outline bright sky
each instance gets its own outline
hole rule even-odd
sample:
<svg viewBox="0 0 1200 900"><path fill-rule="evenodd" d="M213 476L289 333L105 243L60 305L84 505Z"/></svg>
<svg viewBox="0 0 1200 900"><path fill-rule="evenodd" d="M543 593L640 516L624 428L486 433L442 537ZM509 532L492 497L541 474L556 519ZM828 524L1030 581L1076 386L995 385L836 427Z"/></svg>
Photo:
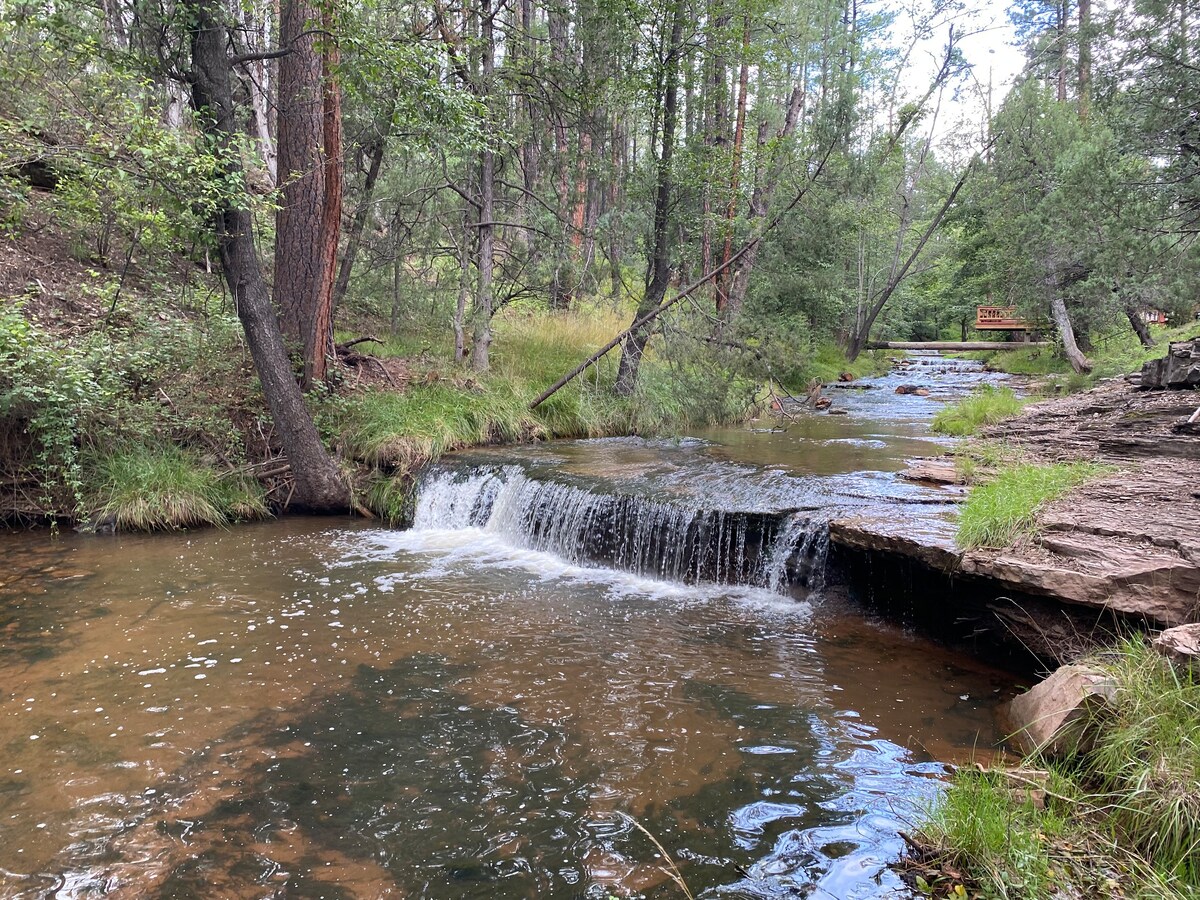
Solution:
<svg viewBox="0 0 1200 900"><path fill-rule="evenodd" d="M927 89L941 62L952 22L960 50L973 69L963 82L945 92L936 131L943 143L981 134L989 98L994 113L1025 64L1023 51L1013 45L1013 31L1007 16L1008 0L966 0L965 9L936 19L932 27L932 36L915 44L901 87L906 99L919 99ZM914 17L926 17L931 4L926 0L911 0L915 8L900 12L894 27L898 46L902 52L912 43Z"/></svg>

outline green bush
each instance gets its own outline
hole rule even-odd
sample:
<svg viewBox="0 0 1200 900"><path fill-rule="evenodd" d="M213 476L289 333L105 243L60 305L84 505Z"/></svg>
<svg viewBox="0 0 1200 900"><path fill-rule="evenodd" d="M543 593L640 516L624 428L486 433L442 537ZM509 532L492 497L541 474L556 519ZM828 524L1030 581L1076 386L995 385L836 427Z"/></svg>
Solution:
<svg viewBox="0 0 1200 900"><path fill-rule="evenodd" d="M112 400L111 387L93 375L84 353L69 345L56 344L24 316L20 304L10 303L0 306L0 457L0 467L14 477L32 476L41 486L39 501L50 515L69 514L81 497L83 479L79 453L80 437L90 416Z"/></svg>

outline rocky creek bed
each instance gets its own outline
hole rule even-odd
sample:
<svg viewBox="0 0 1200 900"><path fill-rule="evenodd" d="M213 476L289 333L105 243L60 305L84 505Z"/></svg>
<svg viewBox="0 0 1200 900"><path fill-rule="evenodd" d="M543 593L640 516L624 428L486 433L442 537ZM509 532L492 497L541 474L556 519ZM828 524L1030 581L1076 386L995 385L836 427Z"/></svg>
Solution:
<svg viewBox="0 0 1200 900"><path fill-rule="evenodd" d="M1162 628L1195 621L1200 613L1200 433L1187 423L1200 401L1196 390L1145 390L1134 378L1107 380L1088 392L1032 403L1021 414L983 432L980 438L1009 445L1032 462L1085 461L1113 466L1114 472L1046 507L1040 514L1037 536L1012 548L961 551L954 545L954 515L929 515L918 526L886 514L869 513L831 521L830 542L844 553L865 554L874 561L874 579L882 568L911 581L914 594L930 583L952 587L957 606L947 618L945 609L923 611L927 622L960 620L967 633L1006 632L1049 661L1066 659L1098 635L1128 626ZM957 479L952 456L915 459L903 476L919 482L945 484L950 491Z"/></svg>

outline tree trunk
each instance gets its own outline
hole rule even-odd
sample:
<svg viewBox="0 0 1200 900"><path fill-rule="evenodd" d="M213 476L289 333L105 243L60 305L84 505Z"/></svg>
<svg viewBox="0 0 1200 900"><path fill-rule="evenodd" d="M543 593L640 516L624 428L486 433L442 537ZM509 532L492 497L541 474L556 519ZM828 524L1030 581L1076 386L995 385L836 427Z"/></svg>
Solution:
<svg viewBox="0 0 1200 900"><path fill-rule="evenodd" d="M492 337L490 324L493 313L495 154L491 147L485 147L480 156L479 204L479 248L477 260L478 282L472 312L472 368L478 372L486 372L489 367L489 350ZM494 27L491 9L491 0L482 0L480 7L481 24L482 84L485 100L490 98L494 68Z"/></svg>
<svg viewBox="0 0 1200 900"><path fill-rule="evenodd" d="M729 263L733 250L733 233L738 207L745 129L749 72L750 29L751 19L747 13L743 21L743 30L736 110L736 120L733 142L729 197L725 218L725 235L722 259L723 270L715 281L717 314L724 314L727 305L730 280Z"/></svg>
<svg viewBox="0 0 1200 900"><path fill-rule="evenodd" d="M368 218L376 184L380 173L386 148L386 142L390 127L390 120L382 135L378 135L372 146L368 169L363 183L362 194L353 218L344 253L339 268L333 294L333 305L335 310L344 298L347 291L350 278Z"/></svg>
<svg viewBox="0 0 1200 900"><path fill-rule="evenodd" d="M967 180L975 164L974 159L965 168L949 194L933 218L926 227L914 248L899 268L895 269L867 312L852 338L847 349L847 358L852 361L865 349L875 320L894 292L907 276L913 263L918 259L929 239L935 232Z"/></svg>
<svg viewBox="0 0 1200 900"><path fill-rule="evenodd" d="M297 510L318 513L346 513L349 509L351 491L323 446L294 377L257 254L252 229L252 217L245 198L226 196L214 222L224 277L231 292L284 454L288 459L296 484L288 505ZM242 173L237 154L231 150L240 135L232 98L230 65L226 52L228 37L219 0L185 0L191 15L191 38L193 103L204 123L204 131L214 139L224 165L223 184L235 184Z"/></svg>
<svg viewBox="0 0 1200 900"><path fill-rule="evenodd" d="M670 274L669 227L672 187L671 165L674 149L676 120L679 56L682 40L683 13L681 0L676 0L673 11L670 38L665 57L662 145L657 167L657 186L654 210L653 249L648 285L635 313L634 322L661 303L669 283ZM636 387L640 363L653 326L648 323L630 331L623 344L615 387L617 395L631 396Z"/></svg>
<svg viewBox="0 0 1200 900"><path fill-rule="evenodd" d="M1133 330L1137 336L1142 346L1146 348L1150 348L1156 346L1156 342L1150 332L1147 324L1143 319L1138 309L1133 304L1128 304L1124 306L1124 311Z"/></svg>
<svg viewBox="0 0 1200 900"><path fill-rule="evenodd" d="M325 191L322 200L321 233L322 277L316 296L311 331L305 335L305 387L326 379L328 363L335 358L333 317L334 309L334 286L340 236L344 189L343 131L340 88L334 77L340 60L338 47L333 37L336 27L334 17L336 8L333 3L321 3L322 24L325 32L321 56L323 95L323 123Z"/></svg>
<svg viewBox="0 0 1200 900"><path fill-rule="evenodd" d="M785 155L782 145L793 135L800 119L805 96L801 86L796 84L793 88L787 107L784 123L777 132L773 152L768 149L768 126L766 120L760 122L757 138L754 185L751 193L749 215L752 230L756 223L765 219L776 188L782 178L781 165ZM747 295L750 279L757 259L759 244L755 243L743 256L733 270L727 306L724 312L724 322L733 322L739 314ZM764 160L764 154L773 153L771 160Z"/></svg>
<svg viewBox="0 0 1200 900"><path fill-rule="evenodd" d="M1091 13L1091 0L1078 0L1079 33L1078 38L1078 109L1081 120L1087 120L1089 115L1091 70L1091 27L1090 23Z"/></svg>
<svg viewBox="0 0 1200 900"><path fill-rule="evenodd" d="M337 89L325 75L335 63L329 58L330 50L318 54L311 23L321 20L322 11L309 0L284 0L281 18L281 44L293 50L281 58L279 68L278 161L281 197L276 230L274 300L285 335L303 350L305 388L324 377L328 351L332 348L332 294L337 241L340 224L341 184L340 111ZM331 46L332 38L320 38Z"/></svg>
<svg viewBox="0 0 1200 900"><path fill-rule="evenodd" d="M1056 289L1054 290L1051 301L1051 313L1063 342L1064 352L1075 373L1086 373L1091 371L1092 364L1079 349L1073 327L1063 299Z"/></svg>

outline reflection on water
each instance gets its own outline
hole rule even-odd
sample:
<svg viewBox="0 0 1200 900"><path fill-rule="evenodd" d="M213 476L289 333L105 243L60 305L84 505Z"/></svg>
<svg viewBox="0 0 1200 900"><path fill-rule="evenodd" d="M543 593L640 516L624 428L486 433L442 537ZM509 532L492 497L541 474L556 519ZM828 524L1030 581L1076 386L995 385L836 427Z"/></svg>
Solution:
<svg viewBox="0 0 1200 900"><path fill-rule="evenodd" d="M633 816L673 853L694 893L717 897L884 897L898 888L885 863L901 850L896 831L936 788L945 762L965 759L996 741L992 712L1009 678L852 615L751 588L676 585L596 568L577 568L535 551L455 539L454 533L389 532L354 523L286 522L168 537L4 536L0 598L3 743L0 752L0 895L76 897L537 897L676 896L651 843L626 817Z"/></svg>
<svg viewBox="0 0 1200 900"><path fill-rule="evenodd" d="M938 502L938 491L896 480L905 456L929 451L934 398L895 395L898 382L924 383L943 397L987 376L975 369L921 359L909 371L835 392L847 416L808 416L778 433L726 429L683 441L574 442L468 458L461 467L511 466L555 485L475 473L477 485L446 478L423 526L406 533L304 519L158 538L0 535L0 720L0 897L303 898L585 898L678 896L644 827L671 853L696 896L744 898L883 898L905 893L886 865L903 849L897 833L937 791L947 763L990 753L998 737L992 715L1013 679L840 608L833 600L789 597L785 584L820 585L817 517L801 513L871 503L897 508Z"/></svg>

